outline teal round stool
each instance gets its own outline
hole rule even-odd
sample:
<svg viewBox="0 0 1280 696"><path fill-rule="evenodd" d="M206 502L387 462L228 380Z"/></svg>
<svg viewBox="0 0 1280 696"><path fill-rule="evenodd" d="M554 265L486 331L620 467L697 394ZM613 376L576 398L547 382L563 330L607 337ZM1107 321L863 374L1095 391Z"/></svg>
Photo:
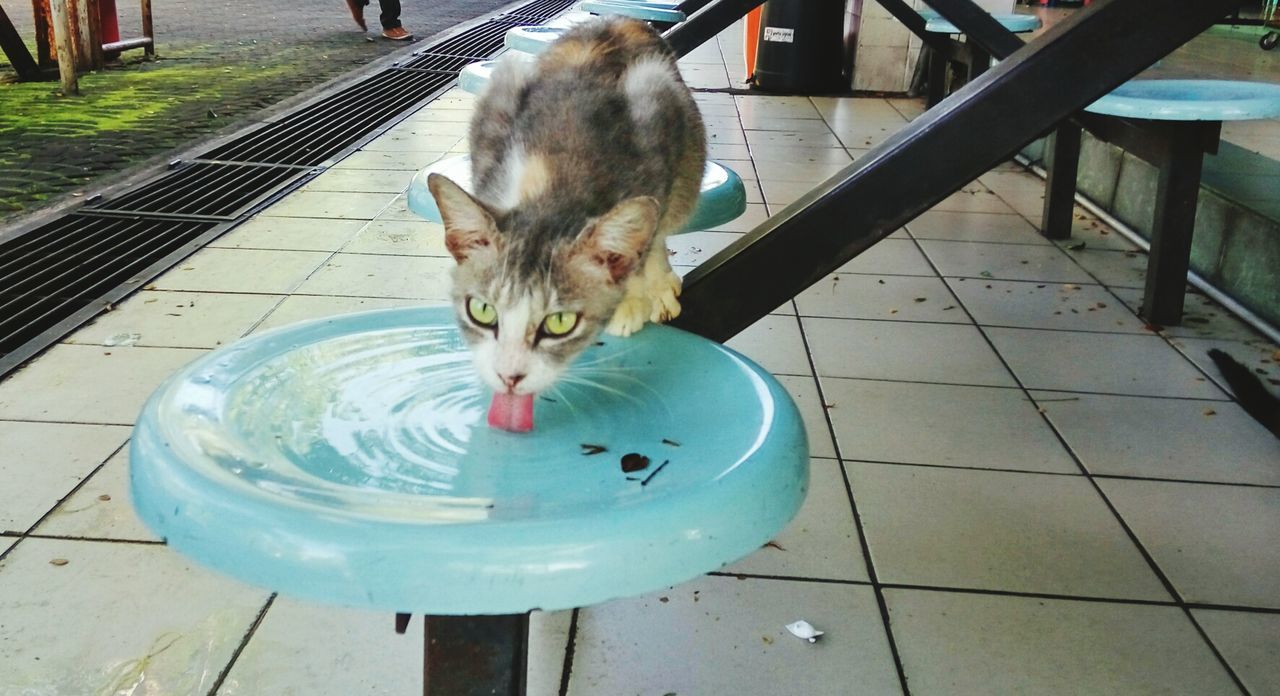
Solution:
<svg viewBox="0 0 1280 696"><path fill-rule="evenodd" d="M955 63L962 67L965 82L971 81L990 69L993 57L982 47L966 38L963 42L950 39L954 61L927 47L922 52L921 56L927 76L926 104L929 108L940 102L947 95L947 82L948 66ZM1008 31L1015 33L1027 33L1039 29L1043 24L1038 16L1026 14L991 14L992 18ZM963 33L959 28L936 12L930 10L919 13L926 19L925 32L950 36Z"/></svg>
<svg viewBox="0 0 1280 696"><path fill-rule="evenodd" d="M708 161L705 166L698 204L682 232L705 230L720 226L735 219L746 210L745 187L740 177L733 171L715 162ZM408 208L430 222L441 223L442 219L438 208L427 186L427 177L433 173L443 174L467 190L471 190L470 157L465 155L442 159L426 167L413 177L407 192Z"/></svg>
<svg viewBox="0 0 1280 696"><path fill-rule="evenodd" d="M1042 26L1039 16L1023 14L992 14L992 18L1008 31L1015 33L1024 33L1034 31ZM926 16L925 31L930 33L961 34L961 30L948 20L935 13Z"/></svg>
<svg viewBox="0 0 1280 696"><path fill-rule="evenodd" d="M679 2L658 0L586 0L579 5L579 9L593 14L607 16L623 16L662 25L672 25L682 22L687 18L685 13L678 9Z"/></svg>
<svg viewBox="0 0 1280 696"><path fill-rule="evenodd" d="M1262 82L1208 79L1135 79L1125 83L1084 109L1092 113L1139 119L1173 121L1218 121L1280 118L1280 84Z"/></svg>
<svg viewBox="0 0 1280 696"><path fill-rule="evenodd" d="M477 675L492 670L497 680L522 678L527 612L584 606L668 587L724 566L760 548L794 516L807 493L808 455L804 428L792 399L768 373L728 348L677 329L653 325L627 339L604 337L572 369L585 379L563 382L537 399L535 431L516 435L484 425L488 393L478 380L450 307L430 307L365 312L297 324L247 338L202 357L173 375L149 398L136 424L130 446L131 492L139 517L174 550L227 575L300 599L399 613L401 630L409 613L428 614L427 693L491 693ZM495 665L474 664L469 649L499 646ZM443 685L454 667L471 690L451 691ZM624 467L622 457L633 453L647 458L647 465Z"/></svg>
<svg viewBox="0 0 1280 696"><path fill-rule="evenodd" d="M568 27L560 26L524 26L511 28L504 34L504 46L510 50L533 55L539 54L568 30Z"/></svg>

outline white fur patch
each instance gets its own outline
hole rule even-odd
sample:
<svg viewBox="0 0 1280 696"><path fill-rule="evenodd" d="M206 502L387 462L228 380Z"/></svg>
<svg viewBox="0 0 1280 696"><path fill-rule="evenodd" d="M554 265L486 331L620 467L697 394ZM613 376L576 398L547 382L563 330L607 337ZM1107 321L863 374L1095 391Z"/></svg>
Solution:
<svg viewBox="0 0 1280 696"><path fill-rule="evenodd" d="M673 72L667 59L659 55L639 60L627 69L622 81L624 91L627 96L630 110L635 120L642 123L651 119L659 102L656 96L665 91L673 88Z"/></svg>
<svg viewBox="0 0 1280 696"><path fill-rule="evenodd" d="M496 191L498 195L493 204L505 210L510 210L516 207L520 201L521 195L521 183L526 165L526 154L522 146L518 143L514 143L506 152L501 165Z"/></svg>

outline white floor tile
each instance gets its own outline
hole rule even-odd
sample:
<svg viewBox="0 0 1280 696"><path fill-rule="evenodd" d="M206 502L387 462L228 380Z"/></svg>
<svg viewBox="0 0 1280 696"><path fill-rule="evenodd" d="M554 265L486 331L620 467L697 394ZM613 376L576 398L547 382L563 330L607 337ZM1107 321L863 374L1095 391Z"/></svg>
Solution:
<svg viewBox="0 0 1280 696"><path fill-rule="evenodd" d="M824 394L832 406L829 412L842 455L851 459L1002 469L1070 473L1079 471L1053 433L1020 390L825 378L822 382Z"/></svg>
<svg viewBox="0 0 1280 696"><path fill-rule="evenodd" d="M743 95L735 95L735 100L739 112L745 118L802 118L817 119L822 117L810 101L804 97L786 97Z"/></svg>
<svg viewBox="0 0 1280 696"><path fill-rule="evenodd" d="M256 328L255 333L302 321L356 312L402 307L443 304L442 302L428 302L412 299L347 297L314 295L296 295L288 298Z"/></svg>
<svg viewBox="0 0 1280 696"><path fill-rule="evenodd" d="M821 400L813 376L780 375L776 377L795 402L804 422L809 443L809 450L812 457L835 458L836 452L825 414L826 410Z"/></svg>
<svg viewBox="0 0 1280 696"><path fill-rule="evenodd" d="M340 192L312 190L294 192L280 202L273 205L265 211L264 215L278 217L326 218L369 220L377 216L396 197L394 193Z"/></svg>
<svg viewBox="0 0 1280 696"><path fill-rule="evenodd" d="M65 339L70 343L102 345L132 345L150 347L212 348L235 341L284 299L283 295L229 294L166 291L141 291Z"/></svg>
<svg viewBox="0 0 1280 696"><path fill-rule="evenodd" d="M812 373L798 323L794 317L782 315L768 315L727 341L725 345L743 354L772 374L808 375Z"/></svg>
<svg viewBox="0 0 1280 696"><path fill-rule="evenodd" d="M878 577L885 583L1126 599L1167 600L1171 598L1095 489L1085 477L845 462Z"/></svg>
<svg viewBox="0 0 1280 696"><path fill-rule="evenodd" d="M1097 474L1280 486L1280 441L1235 404L1220 402L1044 392L1034 392L1038 404L1090 472Z"/></svg>
<svg viewBox="0 0 1280 696"><path fill-rule="evenodd" d="M33 532L38 534L54 536L145 541L162 541L159 537L149 530L136 515L129 491L129 471L128 452L127 448L114 456L78 490L59 505Z"/></svg>
<svg viewBox="0 0 1280 696"><path fill-rule="evenodd" d="M446 150L426 152L422 151L403 152L395 151L376 151L364 150L352 153L331 167L336 170L354 169L361 170L392 170L412 173L420 170L445 155Z"/></svg>
<svg viewBox="0 0 1280 696"><path fill-rule="evenodd" d="M208 292L282 294L290 292L330 256L327 252L206 248L190 257L149 285L146 289L181 290Z"/></svg>
<svg viewBox="0 0 1280 696"><path fill-rule="evenodd" d="M0 612L5 618L7 640L0 642L4 692L17 694L204 694L210 689L266 601L267 592L238 584L193 566L163 546L27 538L0 563Z"/></svg>
<svg viewBox="0 0 1280 696"><path fill-rule="evenodd" d="M942 280L937 278L902 276L879 276L842 273L834 274L812 286L797 296L796 301L803 316L951 323L970 323L970 319Z"/></svg>
<svg viewBox="0 0 1280 696"><path fill-rule="evenodd" d="M444 301L449 299L449 274L455 264L452 258L413 256L389 256L350 254L337 254L297 288L298 294L376 297Z"/></svg>
<svg viewBox="0 0 1280 696"><path fill-rule="evenodd" d="M1168 607L900 590L886 590L896 643L913 694L961 696L988 694L1238 694L1230 678L1181 610Z"/></svg>
<svg viewBox="0 0 1280 696"><path fill-rule="evenodd" d="M1022 329L989 328L985 330L998 351L1027 388L1146 396L1221 399L1226 396L1185 359L1159 337L1151 335L1104 334Z"/></svg>
<svg viewBox="0 0 1280 696"><path fill-rule="evenodd" d="M697 266L742 237L742 233L697 231L672 235L667 238L666 245L671 254L668 261L673 265L682 265Z"/></svg>
<svg viewBox="0 0 1280 696"><path fill-rule="evenodd" d="M404 636L395 633L393 615L297 602L284 597L277 597L218 691L219 696L274 694L282 696L305 696L325 694L364 694L384 696L419 696L422 692L423 618L414 615Z"/></svg>
<svg viewBox="0 0 1280 696"><path fill-rule="evenodd" d="M1011 214L1015 212L1005 201L992 192L980 186L970 187L952 194L934 206L931 210L942 211L976 213L992 213Z"/></svg>
<svg viewBox="0 0 1280 696"><path fill-rule="evenodd" d="M206 353L202 350L162 348L82 346L63 344L54 347L0 384L0 419L132 425L147 397L176 370Z"/></svg>
<svg viewBox="0 0 1280 696"><path fill-rule="evenodd" d="M1083 331L1145 333L1144 322L1101 286L1070 283L1038 283L1026 281L1001 281L981 279L949 279L948 284L980 325Z"/></svg>
<svg viewBox="0 0 1280 696"><path fill-rule="evenodd" d="M371 254L450 257L444 242L443 225L419 219L415 221L383 220L374 220L361 229L348 244L343 247L342 252L350 254Z"/></svg>
<svg viewBox="0 0 1280 696"><path fill-rule="evenodd" d="M530 615L527 696L558 696L564 670L564 663L572 617L572 610L552 612L535 611Z"/></svg>
<svg viewBox="0 0 1280 696"><path fill-rule="evenodd" d="M1145 284L1147 257L1145 253L1133 251L1122 251L1107 249L1086 248L1068 251L1072 258L1085 270L1103 284L1115 288L1143 288Z"/></svg>
<svg viewBox="0 0 1280 696"><path fill-rule="evenodd" d="M1055 246L971 243L931 240L921 240L920 246L944 276L969 278L978 281L990 279L1019 280L1043 282L1084 284L1093 282L1091 277Z"/></svg>
<svg viewBox="0 0 1280 696"><path fill-rule="evenodd" d="M1209 610L1193 610L1193 615L1231 667L1253 694L1275 693L1280 687L1280 615L1255 613Z"/></svg>
<svg viewBox="0 0 1280 696"><path fill-rule="evenodd" d="M857 528L839 462L832 459L813 459L810 465L810 488L804 504L794 520L774 539L773 545L767 545L746 558L725 568L723 572L790 577L869 582Z"/></svg>
<svg viewBox="0 0 1280 696"><path fill-rule="evenodd" d="M968 213L935 211L925 212L907 224L907 228L915 238L954 241L1011 243L1041 245L1050 245L1049 241L1040 235L1036 229L1021 216L1007 214L972 212Z"/></svg>
<svg viewBox="0 0 1280 696"><path fill-rule="evenodd" d="M129 429L124 427L35 423L0 421L0 470L0 531L24 532L123 444L129 436Z"/></svg>
<svg viewBox="0 0 1280 696"><path fill-rule="evenodd" d="M805 318L803 322L818 374L822 376L993 386L1015 386L1014 381L997 356L975 327L955 324L935 324L839 319Z"/></svg>
<svg viewBox="0 0 1280 696"><path fill-rule="evenodd" d="M4 553L18 543L19 539L11 537L0 537L0 554Z"/></svg>
<svg viewBox="0 0 1280 696"><path fill-rule="evenodd" d="M665 591L590 608L580 612L570 696L595 696L601 694L732 694L751 696L803 693L815 696L846 694L854 682L863 694L897 694L898 682L873 591L867 586L708 577ZM827 633L815 645L794 637L783 627L803 617Z"/></svg>
<svg viewBox="0 0 1280 696"><path fill-rule="evenodd" d="M875 275L908 275L935 276L933 269L914 241L907 239L895 239L889 238L879 242L839 268L839 273L859 273Z"/></svg>
<svg viewBox="0 0 1280 696"><path fill-rule="evenodd" d="M210 248L262 249L309 251L336 251L349 241L365 223L361 220L346 220L300 217L275 217L260 215L239 226L210 244Z"/></svg>
<svg viewBox="0 0 1280 696"><path fill-rule="evenodd" d="M744 212L738 217L731 221L711 229L710 231L733 232L749 232L770 216L765 205L755 204L747 204Z"/></svg>
<svg viewBox="0 0 1280 696"><path fill-rule="evenodd" d="M410 183L412 174L398 170L345 169L333 168L321 174L302 187L301 191L346 192L388 193L397 194L406 190ZM450 148L457 139L450 141ZM381 138L377 143L382 144Z"/></svg>
<svg viewBox="0 0 1280 696"><path fill-rule="evenodd" d="M1181 483L1102 479L1098 483L1182 596L1185 601L1280 609L1280 527L1280 489Z"/></svg>

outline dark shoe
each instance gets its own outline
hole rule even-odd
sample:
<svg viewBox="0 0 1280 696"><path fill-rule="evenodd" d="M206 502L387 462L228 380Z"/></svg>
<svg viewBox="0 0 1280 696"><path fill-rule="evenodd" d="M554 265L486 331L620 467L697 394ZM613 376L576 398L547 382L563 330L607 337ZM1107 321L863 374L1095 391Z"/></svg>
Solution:
<svg viewBox="0 0 1280 696"><path fill-rule="evenodd" d="M347 6L355 22L362 30L367 31L367 26L364 17L364 6L361 0L346 0Z"/></svg>
<svg viewBox="0 0 1280 696"><path fill-rule="evenodd" d="M385 29L382 32L382 36L393 41L407 41L412 39L414 35L407 31L402 27L393 27L395 28Z"/></svg>

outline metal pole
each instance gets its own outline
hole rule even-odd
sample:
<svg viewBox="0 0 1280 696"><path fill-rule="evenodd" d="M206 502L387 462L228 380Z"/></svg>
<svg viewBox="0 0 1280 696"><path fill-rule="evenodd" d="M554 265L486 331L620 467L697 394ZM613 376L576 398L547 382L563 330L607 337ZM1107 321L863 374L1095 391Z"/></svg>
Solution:
<svg viewBox="0 0 1280 696"><path fill-rule="evenodd" d="M0 48L9 58L11 64L21 80L31 81L39 79L41 74L38 66L11 22L5 13L2 7L0 7Z"/></svg>
<svg viewBox="0 0 1280 696"><path fill-rule="evenodd" d="M64 96L71 96L79 94L75 60L72 50L71 39L72 32L70 18L67 13L66 0L52 0L51 4L53 25L60 78L61 82L61 91Z"/></svg>
<svg viewBox="0 0 1280 696"><path fill-rule="evenodd" d="M757 7L763 4L764 0L715 0L692 14L686 20L664 33L664 37L679 56L685 55L712 38Z"/></svg>
<svg viewBox="0 0 1280 696"><path fill-rule="evenodd" d="M425 616L424 669L424 696L470 696L484 694L503 696L525 696L526 690L529 614L488 616Z"/></svg>
<svg viewBox="0 0 1280 696"><path fill-rule="evenodd" d="M1015 152L1059 123L1206 29L1240 0L1168 0L1157 14L1150 11L1149 0L1111 0L1096 3L1048 31L852 164L691 272L685 281L681 315L673 324L718 341L727 340ZM1106 61L1080 60L1087 55L1106 55Z"/></svg>

